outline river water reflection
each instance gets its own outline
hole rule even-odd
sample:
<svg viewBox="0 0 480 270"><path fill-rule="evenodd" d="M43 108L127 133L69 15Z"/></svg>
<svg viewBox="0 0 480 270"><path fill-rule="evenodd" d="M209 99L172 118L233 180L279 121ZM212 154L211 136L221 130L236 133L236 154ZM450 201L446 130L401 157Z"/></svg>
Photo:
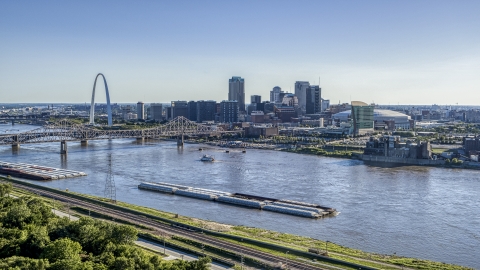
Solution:
<svg viewBox="0 0 480 270"><path fill-rule="evenodd" d="M226 154L222 148L208 147L202 152L198 151L198 145L187 145L179 150L174 142L162 141L149 141L141 143L128 139L111 141L90 141L86 147L77 142L68 142L68 156L63 159L59 153L60 143L21 145L19 152L12 152L11 146L0 146L0 161L31 163L86 172L88 176L84 177L36 183L47 186L100 196L103 196L109 154L112 154L117 200L151 207L184 215L231 224L258 227L316 238L367 251L422 258L480 268L478 253L480 245L480 186L479 171L422 167L406 167L384 168L364 165L361 161L321 157L264 150L232 151ZM165 182L232 192L237 192L316 203L335 208L342 213L336 217L316 220L236 207L177 196L165 195L137 189L137 185L143 181ZM202 153L212 154L218 160L212 164L199 161Z"/></svg>

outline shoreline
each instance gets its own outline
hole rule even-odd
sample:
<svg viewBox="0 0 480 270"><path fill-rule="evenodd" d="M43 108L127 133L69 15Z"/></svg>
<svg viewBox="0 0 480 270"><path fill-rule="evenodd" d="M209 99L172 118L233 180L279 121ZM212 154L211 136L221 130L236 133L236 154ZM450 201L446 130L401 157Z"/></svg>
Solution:
<svg viewBox="0 0 480 270"><path fill-rule="evenodd" d="M456 169L480 170L480 162L464 162L460 164L452 165L454 164L445 164L444 160L411 159L391 157L375 156L370 157L359 153L358 151L346 150L338 150L328 151L323 148L313 147L305 147L293 149L291 148L278 148L268 145L273 147L255 147L254 143L249 143L246 149L251 149L268 150L288 152L293 153L337 158L361 160L367 165L379 166L383 165L404 166L433 167L437 168ZM235 148L221 146L220 144L211 142L189 142L193 144L206 144L210 146L214 146L229 149L237 149Z"/></svg>

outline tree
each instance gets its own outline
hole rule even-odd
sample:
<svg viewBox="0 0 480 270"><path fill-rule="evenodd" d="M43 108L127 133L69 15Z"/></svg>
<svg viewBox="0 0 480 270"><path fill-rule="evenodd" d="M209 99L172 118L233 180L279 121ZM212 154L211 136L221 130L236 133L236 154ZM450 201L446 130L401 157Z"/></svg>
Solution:
<svg viewBox="0 0 480 270"><path fill-rule="evenodd" d="M24 256L34 258L38 258L42 252L45 247L50 243L50 238L47 232L46 227L34 227L29 233L25 241L20 245L21 249L21 254Z"/></svg>
<svg viewBox="0 0 480 270"><path fill-rule="evenodd" d="M68 238L62 238L54 241L47 245L40 257L47 259L51 262L55 262L58 260L65 260L69 261L73 264L74 263L80 262L80 255L82 248L80 244Z"/></svg>
<svg viewBox="0 0 480 270"><path fill-rule="evenodd" d="M27 223L31 215L31 211L30 210L24 202L17 199L17 203L14 203L7 212L2 221L4 227L9 228L16 228L23 229L23 228Z"/></svg>
<svg viewBox="0 0 480 270"><path fill-rule="evenodd" d="M13 256L0 260L0 269L8 269L31 270L44 270L48 268L49 264L48 260L44 259L35 259L17 256Z"/></svg>
<svg viewBox="0 0 480 270"><path fill-rule="evenodd" d="M3 197L10 194L13 188L11 184L9 183L7 184L1 184L0 187L0 197Z"/></svg>

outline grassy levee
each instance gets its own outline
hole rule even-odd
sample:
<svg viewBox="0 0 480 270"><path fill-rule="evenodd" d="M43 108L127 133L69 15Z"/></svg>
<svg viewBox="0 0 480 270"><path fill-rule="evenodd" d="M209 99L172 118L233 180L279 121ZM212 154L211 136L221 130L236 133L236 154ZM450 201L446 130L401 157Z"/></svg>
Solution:
<svg viewBox="0 0 480 270"><path fill-rule="evenodd" d="M376 269L358 264L323 256L299 250L252 239L203 229L199 227L194 226L178 222L165 218L160 217L124 207L79 195L74 193L37 185L31 183L9 178L3 178L4 180L48 191L78 199L90 202L107 207L118 210L144 216L156 220L158 220L171 225L188 229L195 231L202 231L207 234L246 243L284 253L288 251L290 254L300 256L341 266L344 266L356 269L363 269L367 270Z"/></svg>
<svg viewBox="0 0 480 270"><path fill-rule="evenodd" d="M200 249L199 242L193 242L193 244L187 245L176 244L172 241L167 240L163 241L163 239L149 233L139 232L138 234L139 238L153 242L162 246L164 242L165 246L186 252L201 257L205 255L209 256L212 260L226 265L233 266L236 264L231 261L214 255L218 254L235 259L235 254L230 254L225 251L221 252L215 251L209 247L204 245L212 250L209 252L204 254ZM186 246L193 246L199 249L190 248Z"/></svg>
<svg viewBox="0 0 480 270"><path fill-rule="evenodd" d="M313 260L324 262L335 265L344 266L355 269L363 269L368 270L377 269L370 267L337 259L316 254L288 247L266 242L253 239L249 238L241 237L223 233L208 230L204 230L204 233L222 238L234 240L237 242L241 242L269 250L276 251L282 253L288 252L289 254L294 255Z"/></svg>

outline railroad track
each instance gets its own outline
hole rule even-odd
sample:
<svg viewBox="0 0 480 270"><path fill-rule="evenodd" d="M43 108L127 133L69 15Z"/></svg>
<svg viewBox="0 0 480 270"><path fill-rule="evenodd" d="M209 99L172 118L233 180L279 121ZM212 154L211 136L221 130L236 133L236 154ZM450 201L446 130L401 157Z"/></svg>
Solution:
<svg viewBox="0 0 480 270"><path fill-rule="evenodd" d="M77 206L80 206L95 212L107 215L115 219L127 221L136 224L150 227L157 231L156 235L163 234L167 234L179 236L209 245L227 250L242 256L247 256L257 260L270 267L278 266L279 262L284 263L290 269L345 269L329 265L322 265L316 266L309 264L300 262L283 257L272 255L268 253L211 237L200 232L193 231L173 226L156 221L143 216L112 209L92 203L44 190L15 183L11 183L14 187L26 190L42 196L48 197L57 200Z"/></svg>

